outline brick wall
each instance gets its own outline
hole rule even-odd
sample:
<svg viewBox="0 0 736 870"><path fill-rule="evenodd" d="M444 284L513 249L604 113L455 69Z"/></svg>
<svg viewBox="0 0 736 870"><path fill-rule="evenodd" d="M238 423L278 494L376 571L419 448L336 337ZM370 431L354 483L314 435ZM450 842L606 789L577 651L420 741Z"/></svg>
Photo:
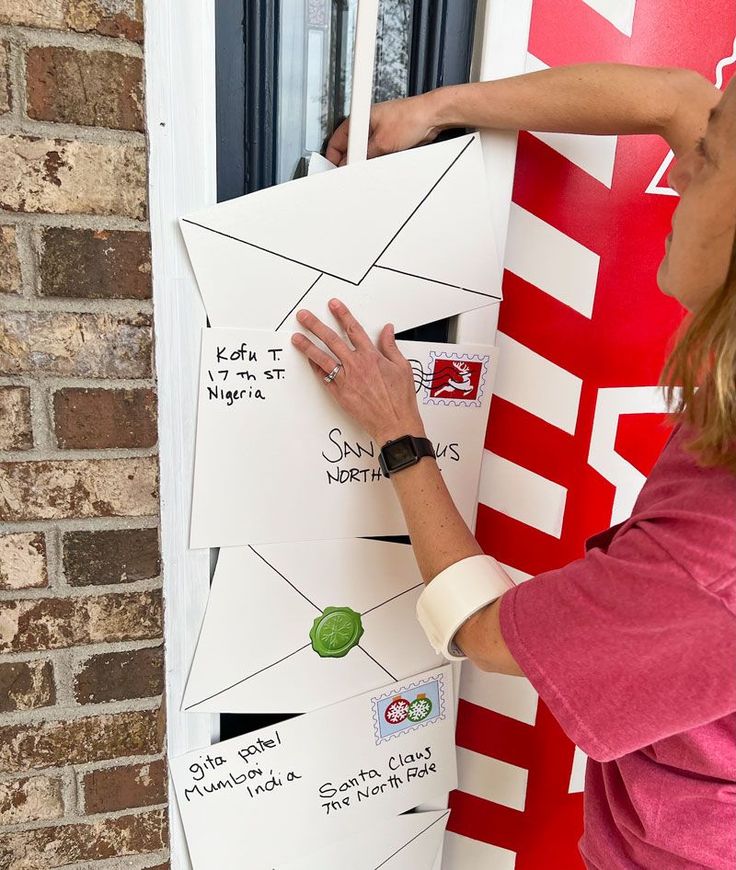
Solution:
<svg viewBox="0 0 736 870"><path fill-rule="evenodd" d="M0 866L5 870L30 870L69 866L82 869L168 867L162 700L163 663L156 443L156 401L152 354L152 316L142 76L142 0L0 0L0 491Z"/></svg>

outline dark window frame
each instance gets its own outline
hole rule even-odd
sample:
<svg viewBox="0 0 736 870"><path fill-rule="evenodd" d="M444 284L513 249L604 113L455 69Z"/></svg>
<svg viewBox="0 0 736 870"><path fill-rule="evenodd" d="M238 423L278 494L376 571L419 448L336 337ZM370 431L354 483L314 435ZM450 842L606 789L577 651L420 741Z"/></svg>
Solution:
<svg viewBox="0 0 736 870"><path fill-rule="evenodd" d="M222 201L275 184L279 7L278 0L218 0L216 7L217 169L218 201ZM414 0L409 75L409 95L419 94L440 86L465 82L469 76L477 0Z"/></svg>

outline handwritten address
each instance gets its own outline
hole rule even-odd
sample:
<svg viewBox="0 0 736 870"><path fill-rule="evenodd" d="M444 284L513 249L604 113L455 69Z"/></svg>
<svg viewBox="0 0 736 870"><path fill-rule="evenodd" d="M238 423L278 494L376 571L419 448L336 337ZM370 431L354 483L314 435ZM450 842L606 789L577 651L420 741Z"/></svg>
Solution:
<svg viewBox="0 0 736 870"><path fill-rule="evenodd" d="M259 738L253 743L239 749L236 758L230 759L218 754L208 754L201 756L200 760L189 765L189 770L194 783L184 790L185 800L189 802L197 798L204 798L219 791L230 790L243 786L252 799L273 792L301 779L301 775L292 770L280 771L267 766L260 757L282 745L280 734L277 730L272 738Z"/></svg>
<svg viewBox="0 0 736 870"><path fill-rule="evenodd" d="M270 794L287 789L304 778L304 774L287 766L279 767L278 751L283 745L280 732L276 729L271 737L259 737L253 743L240 747L235 755L231 756L210 752L201 755L189 765L190 781L184 789L184 799L188 802L200 801L218 793L237 789L253 800L262 799ZM438 763L434 759L431 745L410 752L391 754L383 766L360 768L345 778L325 780L315 787L314 793L325 815L330 815L399 789L414 781L438 775Z"/></svg>
<svg viewBox="0 0 736 870"><path fill-rule="evenodd" d="M411 753L391 755L388 761L388 770L382 771L374 768L366 769L362 768L352 776L337 784L330 781L323 783L319 788L319 795L322 800L322 807L326 815L330 815L390 791L399 789L407 783L437 774L438 770L436 762L432 760L432 751L429 745L420 750Z"/></svg>
<svg viewBox="0 0 736 870"><path fill-rule="evenodd" d="M207 386L207 400L221 402L230 407L243 400L266 400L269 394L268 385L274 381L282 381L286 379L286 369L278 365L284 348L267 348L264 352L250 348L244 341L239 347L217 346L215 352L215 359L211 361L211 367L206 370L210 382Z"/></svg>

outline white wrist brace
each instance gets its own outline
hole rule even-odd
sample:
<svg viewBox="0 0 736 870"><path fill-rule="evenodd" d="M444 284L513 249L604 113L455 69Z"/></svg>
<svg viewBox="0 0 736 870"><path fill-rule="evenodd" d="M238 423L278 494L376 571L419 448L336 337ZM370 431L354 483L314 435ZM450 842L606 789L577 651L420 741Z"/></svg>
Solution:
<svg viewBox="0 0 736 870"><path fill-rule="evenodd" d="M453 644L454 637L465 622L474 614L497 599L515 585L493 557L485 555L477 555L458 561L437 575L426 587L417 601L417 617L435 651L449 660L461 660L465 658Z"/></svg>

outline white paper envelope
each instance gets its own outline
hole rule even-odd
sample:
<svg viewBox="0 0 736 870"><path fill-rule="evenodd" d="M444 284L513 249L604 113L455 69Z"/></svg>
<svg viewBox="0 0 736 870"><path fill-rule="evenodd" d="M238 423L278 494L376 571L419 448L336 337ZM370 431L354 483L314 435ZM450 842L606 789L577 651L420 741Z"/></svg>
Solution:
<svg viewBox="0 0 736 870"><path fill-rule="evenodd" d="M268 870L387 821L427 800L452 790L457 783L451 667L445 666L264 729L170 759L170 769L194 870Z"/></svg>
<svg viewBox="0 0 736 870"><path fill-rule="evenodd" d="M190 712L307 712L385 684L440 665L444 662L431 647L415 617L416 602L424 586L410 545L359 539L275 544L221 549L181 708Z"/></svg>
<svg viewBox="0 0 736 870"><path fill-rule="evenodd" d="M342 412L287 336L258 330L203 329L190 545L196 547L234 546L283 541L317 540L406 534L406 526L390 481L381 476L378 464L379 448ZM470 525L474 521L481 461L495 365L495 349L490 346L403 342L399 346L412 361L420 409L428 435L434 443L443 476L461 514Z"/></svg>
<svg viewBox="0 0 736 870"><path fill-rule="evenodd" d="M294 314L299 306L307 306L323 317L327 313L326 302L333 296L341 297L374 335L389 320L399 331L496 302L501 298L500 274L479 137L474 134L312 175L234 199L184 217L180 225L211 324L288 331L296 325Z"/></svg>
<svg viewBox="0 0 736 870"><path fill-rule="evenodd" d="M324 870L328 868L349 868L355 870L432 870L439 855L449 815L449 810L407 813L353 837L343 839L305 857L279 865L278 870Z"/></svg>

